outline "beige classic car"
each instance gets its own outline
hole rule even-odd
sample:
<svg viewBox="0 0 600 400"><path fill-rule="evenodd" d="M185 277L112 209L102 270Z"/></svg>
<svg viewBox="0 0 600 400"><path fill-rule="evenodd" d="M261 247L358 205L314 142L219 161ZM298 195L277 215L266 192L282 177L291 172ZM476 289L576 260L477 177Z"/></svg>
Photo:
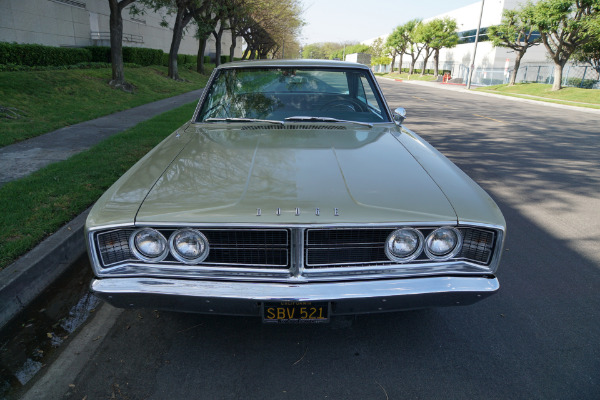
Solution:
<svg viewBox="0 0 600 400"><path fill-rule="evenodd" d="M100 198L91 211L86 224L86 240L95 278L90 285L95 294L115 306L127 308L151 308L215 314L258 316L265 322L327 322L331 316L471 304L495 293L499 288L496 273L505 237L505 221L497 205L475 182L415 133L403 127L404 109L391 113L371 71L365 65L332 61L268 61L228 63L215 69L192 118L139 161Z"/></svg>

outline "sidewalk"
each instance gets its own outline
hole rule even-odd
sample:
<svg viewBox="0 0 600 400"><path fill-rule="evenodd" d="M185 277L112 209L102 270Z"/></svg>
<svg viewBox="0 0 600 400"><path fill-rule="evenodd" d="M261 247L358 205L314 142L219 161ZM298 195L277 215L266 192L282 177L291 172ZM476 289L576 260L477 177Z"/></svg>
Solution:
<svg viewBox="0 0 600 400"><path fill-rule="evenodd" d="M6 183L26 176L51 163L64 160L80 152L88 149L108 137L121 132L157 115L199 99L203 89L199 89L173 97L161 100L109 115L56 130L15 144L0 148L0 187Z"/></svg>
<svg viewBox="0 0 600 400"><path fill-rule="evenodd" d="M529 96L540 100L528 99L504 95L472 90L467 90L464 85L454 84L446 84L439 82L433 82L414 80L405 80L397 81L396 79L384 77L384 79L396 81L402 83L425 86L438 89L449 90L483 96L499 98L512 101L521 102L540 105L568 110L585 112L600 115L600 109L595 109L591 108L574 106L548 102L550 101L542 101L547 98L533 96ZM382 79L379 76L378 79Z"/></svg>
<svg viewBox="0 0 600 400"><path fill-rule="evenodd" d="M77 153L86 150L109 136L119 133L157 115L199 99L203 89L186 93L64 128L12 145L0 149L0 186L8 182L24 177L53 162L64 160ZM86 246L84 240L83 229L89 208L12 264L0 271L0 329L22 310L56 279L74 262L84 254Z"/></svg>

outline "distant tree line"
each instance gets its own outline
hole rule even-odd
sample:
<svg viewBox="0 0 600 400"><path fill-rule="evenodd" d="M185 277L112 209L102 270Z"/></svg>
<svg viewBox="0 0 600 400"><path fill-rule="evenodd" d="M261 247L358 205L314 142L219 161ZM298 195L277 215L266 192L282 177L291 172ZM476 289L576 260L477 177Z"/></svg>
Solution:
<svg viewBox="0 0 600 400"><path fill-rule="evenodd" d="M186 31L191 27L194 31L199 44L196 70L204 73L204 54L208 39L213 36L216 43L216 54L215 61L218 66L222 55L221 39L225 30L231 31L232 43L229 49L229 59L233 60L237 38L242 36L247 44L242 59L262 59L272 57L280 58L300 53L298 37L304 23L300 16L302 12L300 0L108 0L110 8L110 31L112 76L111 85L128 90L130 85L125 80L123 68L122 43L123 29L122 11L130 5L129 12L133 14L143 14L149 10L157 11L162 10L173 22L171 27L168 20L164 18L161 24L173 30L169 55L168 76L173 79L179 79L177 58L181 41Z"/></svg>

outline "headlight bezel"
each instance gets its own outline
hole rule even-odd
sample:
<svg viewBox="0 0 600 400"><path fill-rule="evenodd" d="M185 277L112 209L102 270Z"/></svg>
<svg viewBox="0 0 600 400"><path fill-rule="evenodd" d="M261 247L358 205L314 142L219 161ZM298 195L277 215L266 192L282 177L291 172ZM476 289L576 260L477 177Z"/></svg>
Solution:
<svg viewBox="0 0 600 400"><path fill-rule="evenodd" d="M136 230L130 235L129 242L129 246L131 251L135 257L142 261L152 263L157 263L162 261L168 256L169 252L169 247L168 242L164 235L159 231L153 228L148 227L144 227ZM136 242L136 239L140 233L145 231L149 231L157 234L159 239L163 243L164 249L158 256L154 257L149 256L139 249Z"/></svg>
<svg viewBox="0 0 600 400"><path fill-rule="evenodd" d="M388 258L392 261L400 263L404 263L409 262L419 257L423 250L425 240L423 234L417 229L410 227L404 227L395 230L390 233L387 238L384 245L385 247L385 253ZM393 240L394 235L402 231L407 231L415 234L417 238L418 242L416 248L408 255L404 257L398 256L390 250L390 241Z"/></svg>
<svg viewBox="0 0 600 400"><path fill-rule="evenodd" d="M435 230L428 234L424 244L424 251L426 255L430 260L437 261L445 261L453 258L457 256L460 252L462 247L463 239L462 235L458 229L454 227L448 226L444 226L435 229ZM435 253L431 248L431 243L434 239L435 234L445 230L452 232L456 238L456 242L453 248L449 251L441 255Z"/></svg>
<svg viewBox="0 0 600 400"><path fill-rule="evenodd" d="M203 262L208 257L210 250L210 246L208 240L204 234L200 231L196 229L190 228L183 228L175 231L170 235L168 243L169 249L172 256L177 260L183 263L188 264L198 264ZM199 256L195 258L189 258L180 253L175 242L177 235L182 234L188 232L198 236L200 243L202 244L203 250Z"/></svg>

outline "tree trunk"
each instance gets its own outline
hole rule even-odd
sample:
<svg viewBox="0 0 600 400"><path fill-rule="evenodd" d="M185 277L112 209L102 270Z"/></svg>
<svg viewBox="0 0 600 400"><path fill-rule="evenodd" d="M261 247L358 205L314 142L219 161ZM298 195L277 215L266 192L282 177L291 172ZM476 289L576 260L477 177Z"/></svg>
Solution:
<svg viewBox="0 0 600 400"><path fill-rule="evenodd" d="M392 74L394 72L394 68L395 60L397 54L395 51L392 56L391 71Z"/></svg>
<svg viewBox="0 0 600 400"><path fill-rule="evenodd" d="M554 80L553 85L551 90L553 91L557 91L561 89L562 87L562 80L563 70L564 64L562 64L555 62L554 75Z"/></svg>
<svg viewBox="0 0 600 400"><path fill-rule="evenodd" d="M402 73L402 71L403 57L404 53L400 53L399 66L398 71L399 69L399 73Z"/></svg>
<svg viewBox="0 0 600 400"><path fill-rule="evenodd" d="M434 75L436 79L438 78L439 74L439 49L435 49L434 52Z"/></svg>
<svg viewBox="0 0 600 400"><path fill-rule="evenodd" d="M247 60L249 56L249 52L250 50L248 46L244 51L243 55L242 56L242 60Z"/></svg>
<svg viewBox="0 0 600 400"><path fill-rule="evenodd" d="M232 29L231 40L232 40L229 51L230 61L234 61L234 58L236 46L236 37L233 30Z"/></svg>
<svg viewBox="0 0 600 400"><path fill-rule="evenodd" d="M203 74L205 73L204 62L204 55L206 47L206 38L202 38L204 39L199 39L199 46L197 56L197 72Z"/></svg>
<svg viewBox="0 0 600 400"><path fill-rule="evenodd" d="M412 57L411 55L411 63L409 71L409 75L412 75L414 71L414 67L416 63L417 60L416 57Z"/></svg>
<svg viewBox="0 0 600 400"><path fill-rule="evenodd" d="M212 33L215 38L216 43L215 44L216 48L215 49L216 54L215 57L215 66L219 66L221 63L222 43L221 42L222 35L224 31L224 25L221 20L219 23L220 25L218 31L213 31Z"/></svg>
<svg viewBox="0 0 600 400"><path fill-rule="evenodd" d="M116 0L109 0L110 14L110 39L111 47L110 52L112 72L112 78L109 84L115 87L121 88L126 91L132 91L134 88L125 81L124 72L122 49L123 21L122 18L122 9L133 2L135 0L123 0L119 2Z"/></svg>
<svg viewBox="0 0 600 400"><path fill-rule="evenodd" d="M427 65L430 55L428 52L425 55L424 60L423 67L420 75L423 76L425 75L425 70L426 72Z"/></svg>
<svg viewBox="0 0 600 400"><path fill-rule="evenodd" d="M177 57L180 45L183 35L183 30L193 16L191 13L186 13L185 6L181 7L178 3L178 8L175 20L171 45L169 54L168 71L168 77L175 80L180 80L178 73Z"/></svg>
<svg viewBox="0 0 600 400"><path fill-rule="evenodd" d="M515 84L517 75L521 60L525 52L526 51L517 51L515 60L513 70L511 74L508 86L514 86Z"/></svg>

